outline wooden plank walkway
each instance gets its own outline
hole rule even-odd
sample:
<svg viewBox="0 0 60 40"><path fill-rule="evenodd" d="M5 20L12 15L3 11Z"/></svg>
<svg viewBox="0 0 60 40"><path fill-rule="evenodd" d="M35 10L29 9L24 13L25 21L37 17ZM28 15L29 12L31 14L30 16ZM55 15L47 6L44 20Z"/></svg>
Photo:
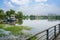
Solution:
<svg viewBox="0 0 60 40"><path fill-rule="evenodd" d="M55 40L60 40L60 34L59 34Z"/></svg>

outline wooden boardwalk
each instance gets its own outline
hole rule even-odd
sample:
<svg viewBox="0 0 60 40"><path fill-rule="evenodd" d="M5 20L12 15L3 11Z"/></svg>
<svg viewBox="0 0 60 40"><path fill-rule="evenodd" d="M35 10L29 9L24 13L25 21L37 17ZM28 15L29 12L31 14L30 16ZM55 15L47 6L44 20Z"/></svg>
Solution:
<svg viewBox="0 0 60 40"><path fill-rule="evenodd" d="M55 40L60 40L60 36L59 34Z"/></svg>

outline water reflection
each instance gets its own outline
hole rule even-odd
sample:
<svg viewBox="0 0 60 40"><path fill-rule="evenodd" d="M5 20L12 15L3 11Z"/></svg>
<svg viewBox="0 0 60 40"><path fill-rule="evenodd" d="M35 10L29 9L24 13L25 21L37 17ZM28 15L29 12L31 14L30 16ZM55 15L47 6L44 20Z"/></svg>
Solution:
<svg viewBox="0 0 60 40"><path fill-rule="evenodd" d="M58 21L56 16L48 16L50 17L44 16L35 16L31 15L31 16L26 18L26 19L23 20L21 25L31 27L33 29L27 32L30 32L28 33L35 34L42 31L47 29L55 25L60 23L60 21L59 19ZM20 23L21 23L21 22L20 21ZM26 30L25 29L25 31L26 31Z"/></svg>
<svg viewBox="0 0 60 40"><path fill-rule="evenodd" d="M29 33L34 34L40 32L53 26L60 23L60 21L59 20L53 21L48 21L48 19L42 20L32 20L28 19L30 20L23 20L23 24L21 25L27 26L32 28L32 30L28 31Z"/></svg>

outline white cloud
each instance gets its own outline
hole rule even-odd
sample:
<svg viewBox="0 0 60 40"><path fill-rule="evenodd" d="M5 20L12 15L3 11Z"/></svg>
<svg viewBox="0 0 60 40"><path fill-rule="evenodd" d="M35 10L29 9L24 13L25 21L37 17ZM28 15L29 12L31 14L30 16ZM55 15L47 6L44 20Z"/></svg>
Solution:
<svg viewBox="0 0 60 40"><path fill-rule="evenodd" d="M30 5L27 4L31 1L27 0L12 0L9 2L5 2L6 6L8 6L8 8L15 9L22 11L23 11L24 15L48 15L49 13L58 14L58 16L60 12L60 8L58 8L55 4L51 4L45 3L43 3L48 1L46 0L34 0L41 3L39 3ZM21 6L19 6L16 8L17 7L12 4L13 3L19 5Z"/></svg>
<svg viewBox="0 0 60 40"><path fill-rule="evenodd" d="M16 4L19 5L24 5L29 3L31 1L27 0L11 0L11 2Z"/></svg>
<svg viewBox="0 0 60 40"><path fill-rule="evenodd" d="M4 4L8 7L13 8L14 7L12 3L10 2L5 1Z"/></svg>
<svg viewBox="0 0 60 40"><path fill-rule="evenodd" d="M34 0L37 2L47 2L47 0Z"/></svg>
<svg viewBox="0 0 60 40"><path fill-rule="evenodd" d="M47 15L51 13L54 14L58 14L58 16L60 12L60 8L56 7L58 6L46 4L42 3L43 4L37 4L29 6L25 5L26 6L21 6L19 10L24 12L25 15Z"/></svg>

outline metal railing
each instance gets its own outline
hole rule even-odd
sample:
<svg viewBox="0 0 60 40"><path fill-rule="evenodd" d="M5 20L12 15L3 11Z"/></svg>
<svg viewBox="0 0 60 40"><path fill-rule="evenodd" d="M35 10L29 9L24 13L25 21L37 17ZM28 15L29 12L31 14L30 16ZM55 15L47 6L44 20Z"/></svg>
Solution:
<svg viewBox="0 0 60 40"><path fill-rule="evenodd" d="M27 38L26 40L54 40L60 32L60 24L58 24L45 30L32 36L32 37Z"/></svg>

